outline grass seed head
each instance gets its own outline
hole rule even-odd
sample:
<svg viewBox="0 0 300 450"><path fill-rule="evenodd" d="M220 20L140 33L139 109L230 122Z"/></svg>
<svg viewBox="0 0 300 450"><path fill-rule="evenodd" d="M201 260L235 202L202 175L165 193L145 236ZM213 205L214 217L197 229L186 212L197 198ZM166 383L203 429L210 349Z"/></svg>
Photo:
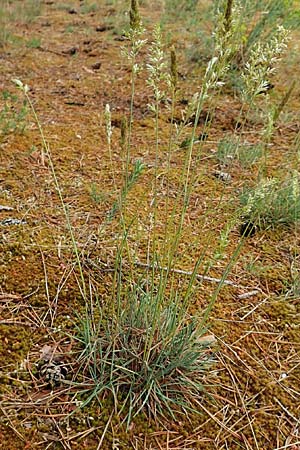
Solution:
<svg viewBox="0 0 300 450"><path fill-rule="evenodd" d="M224 29L227 34L230 29L231 25L232 8L233 4L233 0L227 0L225 12L224 17Z"/></svg>
<svg viewBox="0 0 300 450"><path fill-rule="evenodd" d="M173 48L172 46L170 55L171 63L170 71L171 73L171 83L174 89L176 90L178 79L177 60L176 52L174 46Z"/></svg>
<svg viewBox="0 0 300 450"><path fill-rule="evenodd" d="M253 45L249 55L248 61L246 62L244 70L241 75L241 78L244 85L244 88L242 92L242 97L247 101L253 101L260 93L268 93L270 83L269 79L271 75L273 75L276 70L276 66L281 58L282 54L287 47L287 43L289 39L289 32L283 26L278 26L270 40L265 43L260 42L260 41Z"/></svg>
<svg viewBox="0 0 300 450"><path fill-rule="evenodd" d="M139 30L141 27L141 19L138 8L138 4L137 0L131 0L131 6L129 16L130 14L130 28L133 30Z"/></svg>

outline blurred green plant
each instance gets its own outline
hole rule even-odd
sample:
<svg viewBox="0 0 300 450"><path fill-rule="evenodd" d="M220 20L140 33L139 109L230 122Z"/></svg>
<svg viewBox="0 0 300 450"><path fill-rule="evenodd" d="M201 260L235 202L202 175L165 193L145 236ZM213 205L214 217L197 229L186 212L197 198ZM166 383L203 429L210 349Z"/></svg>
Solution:
<svg viewBox="0 0 300 450"><path fill-rule="evenodd" d="M97 11L98 7L97 3L93 2L85 1L81 4L80 9L80 13L85 14L93 13L93 12Z"/></svg>
<svg viewBox="0 0 300 450"><path fill-rule="evenodd" d="M300 176L298 172L294 171L291 176L283 181L276 179L262 179L255 187L251 188L245 189L240 198L243 208L243 217L258 229L267 229L277 227L281 225L290 226L295 224L300 221Z"/></svg>
<svg viewBox="0 0 300 450"><path fill-rule="evenodd" d="M65 28L64 32L67 33L73 33L74 31L74 26L70 25L69 25Z"/></svg>
<svg viewBox="0 0 300 450"><path fill-rule="evenodd" d="M264 150L264 146L261 144L245 145L242 144L238 147L237 158L240 163L242 167L247 168L258 162L263 155Z"/></svg>
<svg viewBox="0 0 300 450"><path fill-rule="evenodd" d="M11 41L15 41L14 36L16 29L15 22L29 23L33 22L37 16L41 15L42 4L42 0L26 0L19 2L8 1L2 0L0 3L0 47L5 45Z"/></svg>
<svg viewBox="0 0 300 450"><path fill-rule="evenodd" d="M231 166L233 163L237 155L238 142L234 139L224 138L218 144L216 155L216 157L221 165Z"/></svg>
<svg viewBox="0 0 300 450"><path fill-rule="evenodd" d="M36 37L32 37L31 39L27 41L26 46L28 48L39 48L41 45L41 39Z"/></svg>
<svg viewBox="0 0 300 450"><path fill-rule="evenodd" d="M235 161L240 163L243 168L246 168L251 166L258 161L262 157L264 148L262 144L252 144L240 142L240 139L238 139L233 136L221 140L218 145L217 149L216 156L221 165L231 166Z"/></svg>
<svg viewBox="0 0 300 450"><path fill-rule="evenodd" d="M89 189L89 193L92 200L94 202L97 204L98 204L106 200L107 195L103 192L101 190L97 184L95 183L91 183L91 185Z"/></svg>
<svg viewBox="0 0 300 450"><path fill-rule="evenodd" d="M34 21L35 20L37 16L41 15L42 5L42 1L40 0L25 0L22 4L22 8L17 8L16 6L17 14L21 13L19 18L26 23L30 23Z"/></svg>
<svg viewBox="0 0 300 450"><path fill-rule="evenodd" d="M126 182L122 188L119 199L115 201L111 209L108 214L108 219L111 220L117 213L119 211L129 192L142 174L143 171L145 166L144 165L140 160L138 160L134 162L132 171L130 171Z"/></svg>
<svg viewBox="0 0 300 450"><path fill-rule="evenodd" d="M176 20L179 18L182 19L186 19L187 15L188 16L194 15L197 10L199 4L199 0L165 0L164 5L164 11L166 15ZM191 19L196 21L196 18Z"/></svg>
<svg viewBox="0 0 300 450"><path fill-rule="evenodd" d="M0 102L0 135L4 136L11 133L23 133L25 130L27 122L28 107L26 99L21 100L17 95L13 94L8 91L2 91L2 98Z"/></svg>
<svg viewBox="0 0 300 450"><path fill-rule="evenodd" d="M248 32L243 51L244 55L246 54L257 41L262 42L270 39L273 33L273 30L280 26L288 27L288 17L294 13L294 4L293 0L262 0L252 1L248 0L245 4L245 20L250 20L251 27ZM252 18L256 18L255 22Z"/></svg>

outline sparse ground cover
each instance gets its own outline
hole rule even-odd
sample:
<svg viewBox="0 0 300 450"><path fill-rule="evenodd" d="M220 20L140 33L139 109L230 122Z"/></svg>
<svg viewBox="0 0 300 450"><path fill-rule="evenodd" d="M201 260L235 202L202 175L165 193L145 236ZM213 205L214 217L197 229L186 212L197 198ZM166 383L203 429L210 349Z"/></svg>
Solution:
<svg viewBox="0 0 300 450"><path fill-rule="evenodd" d="M107 449L300 449L299 334L300 263L299 248L299 25L299 2L249 2L242 12L233 12L239 2L175 1L140 2L139 10L145 29L137 39L147 39L134 57L141 71L131 71L132 55L123 51L135 42L129 30L140 25L126 1L74 1L62 2L27 0L1 3L0 16L0 159L0 329L1 337L0 360L0 448ZM279 54L283 30L272 40L272 34L278 25L291 30L286 50ZM158 31L153 45L154 24L161 23L164 44L161 68ZM247 65L257 50L267 55L267 60ZM26 93L10 80L18 79L30 87ZM170 399L180 402L177 413L168 410ZM198 108L193 108L193 95L198 92ZM278 47L263 45L275 39ZM192 395L195 403L181 403ZM216 54L223 63L214 67ZM164 76L171 64L171 77ZM210 37L217 24L215 40ZM135 91L132 97L133 75Z"/></svg>

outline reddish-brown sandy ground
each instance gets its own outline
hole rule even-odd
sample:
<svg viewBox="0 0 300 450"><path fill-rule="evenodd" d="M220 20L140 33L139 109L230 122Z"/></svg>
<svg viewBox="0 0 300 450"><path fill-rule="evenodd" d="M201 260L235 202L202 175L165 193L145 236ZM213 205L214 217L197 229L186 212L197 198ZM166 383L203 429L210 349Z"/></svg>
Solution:
<svg viewBox="0 0 300 450"><path fill-rule="evenodd" d="M214 334L217 342L216 364L205 380L210 397L204 396L198 414L156 424L142 415L134 419L127 432L116 415L110 422L111 404L108 398L101 409L96 403L65 419L75 408L74 398L60 387L56 394L38 378L36 366L42 352L49 347L62 356L70 368L70 377L76 358L73 341L64 332L74 334L76 312L83 312L84 306L75 276L74 257L64 214L53 181L47 158L43 162L43 149L37 124L29 110L24 120L25 130L21 132L22 121L13 113L20 110L23 97L10 80L17 77L30 87L29 93L50 148L53 162L81 256L84 274L102 302L109 298L115 257L118 217L108 222L107 215L123 182L125 156L120 144L121 117L130 115L130 69L120 50L123 44L121 31L127 20L122 2L81 2L72 0L66 3L44 0L38 12L31 12L26 1L2 2L14 15L4 21L8 35L0 48L0 91L19 96L0 123L0 205L14 209L0 209L0 449L170 449L254 449L267 450L300 448L299 276L300 272L299 235L297 227L261 231L246 239L227 277L234 285L224 285L220 291L209 321L209 333ZM251 110L239 129L241 102L229 87L207 100L196 133L203 131L206 114L211 113L208 139L197 147L192 162L193 188L178 250L176 269L191 271L195 262L206 248L204 262L199 269L200 274L211 259L213 264L207 275L220 279L227 264L232 258L240 241L238 222L233 222L222 260L212 259L222 230L231 220L239 206L239 194L244 185L255 182L260 165L246 166L234 160L228 169L232 180L227 184L213 175L220 167L215 153L220 139L240 129L240 137L253 145L262 141L264 99L260 100L256 111ZM146 263L147 237L153 180L157 174L158 209L157 234L163 231L167 216L166 198L174 199L180 187L180 172L186 150L176 145L168 168L169 109L162 104L159 122L159 148L156 156L154 119L146 104L151 100L151 92L145 81L148 73L144 70L138 75L134 105L131 164L139 158L146 168L128 195L127 216L137 219L129 237L132 259ZM297 32L293 32L289 48L274 78L275 89L270 94L272 104L279 104L294 78L296 86L276 125L270 141L267 164L268 175L281 177L297 167L300 93L298 81L299 67ZM179 119L185 102L201 85L205 63L197 65L186 56L192 45L201 45L179 20L177 24L166 21L164 30L168 45L175 44L178 54L179 87L175 115ZM213 282L197 282L190 308L191 314L203 311L218 285ZM146 36L151 41L150 29L163 13L160 1L154 9L149 2L143 2L141 12L146 24ZM106 142L104 111L106 103L111 106L113 130L111 155ZM189 276L177 274L178 285L183 290ZM4 225L2 221L9 218L24 220L20 225ZM9 114L13 122L7 132L3 132ZM148 45L141 52L140 61L147 59ZM190 136L191 128L186 127L182 137ZM136 270L140 275L143 269L137 265Z"/></svg>

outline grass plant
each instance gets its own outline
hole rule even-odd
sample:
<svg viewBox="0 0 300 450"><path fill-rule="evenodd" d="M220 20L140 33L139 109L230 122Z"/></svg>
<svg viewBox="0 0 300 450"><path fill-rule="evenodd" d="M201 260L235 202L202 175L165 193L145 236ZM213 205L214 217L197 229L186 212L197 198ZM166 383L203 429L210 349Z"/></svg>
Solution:
<svg viewBox="0 0 300 450"><path fill-rule="evenodd" d="M206 310L191 317L189 313L189 302L195 291L194 284L200 267L204 267L205 275L224 255L228 245L230 232L236 223L238 214L230 220L220 235L220 239L211 257L205 260L205 249L195 262L187 287L182 290L175 289L174 272L178 257L178 251L195 179L196 170L193 166L194 156L194 145L198 121L205 102L222 84L228 73L232 61L237 51L237 37L240 33L240 10L229 1L220 18L215 35L215 54L209 62L199 91L195 94L188 113L189 117L194 116L194 123L182 163L179 190L165 226L165 241L163 247L159 246L158 215L160 200L158 195L160 116L161 103L168 91L174 102L176 89L175 56L173 52L171 76L167 72L160 27L154 28L153 41L148 46L148 58L146 66L148 73L148 85L151 89L153 102L148 106L153 115L155 144L153 150L155 160L151 192L150 217L146 263L148 271L144 277L135 271L134 259L139 258L130 252L129 234L138 216L129 216L127 210L127 198L129 191L138 180L142 167L141 163L135 163L131 172L131 149L134 126L134 104L136 81L142 66L139 53L148 45L142 36L144 31L136 0L131 0L130 27L126 35L130 45L122 51L131 66L131 94L128 132L122 134L121 146L125 151L124 180L119 199L110 212L111 220L118 210L120 232L111 295L111 308L105 311L105 317L100 309L95 315L89 308L87 314L82 320L77 338L82 348L80 360L89 386L85 391L84 406L96 398L99 402L106 391L112 394L115 409L124 419L129 427L133 417L144 410L156 418L170 416L174 418L177 413L195 412L205 389L205 374L213 359L210 347L213 340L205 338L207 322L217 297L243 245L243 239L239 241L228 262L213 294L209 298ZM266 200L268 190L260 204L256 201L261 193L257 188L256 195L247 197L247 212L253 220L266 224L269 220L263 213L263 205ZM248 89L249 98L254 99L258 90L252 64L256 61L253 57L249 64L249 73L242 78L250 86L255 85L255 89ZM180 136L180 129L174 134L172 119L168 148L168 169L172 158L172 151ZM282 192L285 200L293 195L289 186L274 198L277 206L283 201ZM112 129L110 125L109 108L106 112L106 134L110 153ZM283 212L286 218L289 213L295 218L295 203ZM273 207L273 220L281 221L283 216ZM242 159L242 147L237 144L234 151ZM164 268L160 265L161 261L167 261ZM243 163L250 161L245 157Z"/></svg>
<svg viewBox="0 0 300 450"><path fill-rule="evenodd" d="M251 144L246 142L242 143L240 141L237 137L232 136L230 139L230 137L222 139L218 144L216 156L221 165L228 166L232 166L236 162L240 163L243 168L248 167L259 161L263 154L263 144Z"/></svg>
<svg viewBox="0 0 300 450"><path fill-rule="evenodd" d="M210 93L221 85L220 81L228 69L232 53L227 47L229 42L233 42L234 34L229 23L219 30L217 51L208 65L201 89L195 95L188 115L195 117L190 140L182 162L179 190L171 209L171 214L165 225L165 241L162 252L159 244L158 215L160 200L158 196L160 115L161 103L167 92L171 92L171 98L175 100L177 77L175 53L171 54L171 75L167 72L160 28L154 27L153 40L149 46L147 63L148 79L147 83L151 90L153 100L149 107L153 115L155 144L153 150L155 161L151 186L150 220L148 237L145 278L136 272L130 252L129 234L136 220L136 215L131 218L128 226L127 196L132 184L137 181L142 165L135 163L131 172L131 138L134 127L134 102L136 79L143 64L138 60L140 50L147 44L142 38L143 28L137 2L132 0L130 14L130 28L127 34L130 46L122 50L131 65L131 95L128 132L122 134L121 147L125 149L125 176L119 199L112 211L111 218L118 212L120 231L111 296L111 306L104 316L101 310L96 314L89 309L81 322L78 339L82 346L81 366L85 368L84 376L89 382L84 405L95 399L101 400L104 392L111 391L116 411L125 417L128 426L134 416L144 410L156 418L160 416L174 416L179 412L186 414L190 411L196 412L198 403L203 395L206 370L213 360L210 348L213 339L204 337L210 312L242 245L242 240L237 246L208 304L206 311L190 317L189 302L195 290L193 285L197 277L200 266L204 263L204 252L195 262L187 287L183 291L175 288L174 271L179 247L195 178L195 172L193 167L194 145L197 123L204 104ZM234 223L230 223L221 235L219 245L206 268L207 272L216 260L221 260L228 244L228 235ZM170 164L174 145L178 145L179 132L174 134L172 119L168 148L168 159ZM112 131L109 108L106 108L106 134L110 153ZM166 261L167 265L163 270L159 261Z"/></svg>
<svg viewBox="0 0 300 450"><path fill-rule="evenodd" d="M245 240L242 238L229 250L231 232L237 224L240 212L237 208L223 224L218 240L210 231L207 241L197 254L189 271L178 268L181 261L180 248L195 187L206 169L201 160L204 140L198 139L198 122L204 107L223 85L240 49L239 38L244 35L241 2L218 2L218 21L214 36L214 53L208 63L198 87L191 100L182 124L177 125L174 120L178 85L178 72L175 49L171 48L171 69L169 69L160 26L154 28L151 42L147 42L137 0L132 0L129 15L130 23L123 52L130 68L130 107L128 116L122 121L119 155L123 165L122 180L117 179L114 157L115 153L110 105L106 106L104 114L107 145L114 188L114 200L106 215L103 227L111 227L114 235L115 258L108 301L100 299L93 294L93 286L88 284L76 235L47 141L30 96L29 88L19 80L14 80L25 96L26 104L30 107L42 139L41 165L49 167L64 214L79 275L78 284L84 305L77 325L75 338L79 355L76 362L77 377L68 383L82 400L79 406L84 407L95 401L102 405L104 397L111 396L113 407L111 414L119 415L129 428L134 417L143 412L156 419L175 419L178 414L188 415L199 412L214 359L214 337L206 334L209 318L218 296L236 262ZM266 229L280 225L292 225L300 221L300 197L299 174L296 170L284 181L262 177L254 188L245 190L241 198L243 217L255 226ZM280 27L267 44L257 43L262 33L259 28L252 36L241 77L243 99L248 105L241 105L241 118L245 109L253 107L259 95L267 91L266 84L286 44L287 33ZM145 67L147 71L147 87L150 99L148 108L153 120L152 165L150 169L139 159L134 159L135 99L139 74ZM282 101L263 131L262 143L254 146L248 145L241 138L243 127L234 130L233 139L220 141L217 156L220 162L228 165L236 157L244 167L257 161L269 142L274 130L274 124L284 105ZM191 314L191 299L198 293L198 280L216 282L216 288L206 297L206 309ZM161 112L170 97L170 126L166 146L166 164L161 168ZM141 207L147 210L145 249L142 262L140 250L132 247ZM148 202L133 210L130 197L144 174L149 180L145 197ZM210 225L218 221L226 188L225 183L220 198L207 208L198 223L200 228L209 216ZM174 155L179 148L182 153L174 199L169 196ZM91 184L90 196L97 204L102 200L96 184ZM197 6L197 2L189 1L182 6L189 15ZM163 174L166 185L167 200L160 193L160 179ZM186 283L176 283L178 273L190 276ZM222 272L220 278L209 277L210 271L216 267ZM182 134L189 126L189 138L181 145ZM206 123L204 132L208 131L214 114ZM165 214L162 228L159 213L163 210Z"/></svg>
<svg viewBox="0 0 300 450"><path fill-rule="evenodd" d="M241 201L244 206L244 215L251 220L251 222L257 225L259 229L263 229L274 228L281 225L291 226L300 221L300 182L299 173L295 171L283 181L276 179L262 179L254 188L245 190L241 197Z"/></svg>

